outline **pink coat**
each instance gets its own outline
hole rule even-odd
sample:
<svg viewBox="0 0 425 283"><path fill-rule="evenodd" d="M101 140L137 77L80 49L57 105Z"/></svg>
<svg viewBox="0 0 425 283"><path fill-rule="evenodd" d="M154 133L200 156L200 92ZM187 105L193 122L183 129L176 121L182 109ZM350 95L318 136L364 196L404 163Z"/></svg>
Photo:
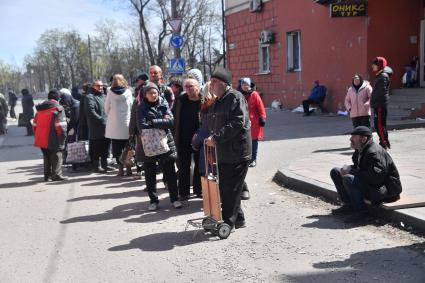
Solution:
<svg viewBox="0 0 425 283"><path fill-rule="evenodd" d="M369 82L365 80L357 92L353 86L351 86L348 91L345 100L345 105L346 109L350 112L350 118L354 118L362 116L370 116L371 114L370 104L370 100L372 92L372 88Z"/></svg>
<svg viewBox="0 0 425 283"><path fill-rule="evenodd" d="M266 113L265 110L264 105L257 91L252 91L252 93L248 95L245 96L248 106L249 114L251 125L251 138L255 140L257 139L262 141L263 137L263 127L259 127L259 120L261 116L265 121L266 117Z"/></svg>

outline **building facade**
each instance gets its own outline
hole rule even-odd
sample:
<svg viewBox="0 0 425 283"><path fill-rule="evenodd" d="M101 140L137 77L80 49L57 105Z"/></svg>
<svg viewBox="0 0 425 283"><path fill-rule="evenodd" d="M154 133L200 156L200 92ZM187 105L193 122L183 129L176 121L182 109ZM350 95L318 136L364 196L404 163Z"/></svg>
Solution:
<svg viewBox="0 0 425 283"><path fill-rule="evenodd" d="M240 77L251 77L263 94L263 100L267 106L274 100L280 100L284 107L292 108L300 105L302 100L307 98L315 80L326 86L328 91L324 106L331 111L343 110L343 103L347 88L351 85L351 79L356 72L373 83L374 77L371 71L371 60L377 56L384 56L393 70L392 87L399 88L406 64L410 64L413 58L418 57L418 67L421 84L425 86L424 68L425 56L425 16L424 0L399 1L395 0L314 0L227 0L226 5L226 32L228 68L232 71L234 85Z"/></svg>

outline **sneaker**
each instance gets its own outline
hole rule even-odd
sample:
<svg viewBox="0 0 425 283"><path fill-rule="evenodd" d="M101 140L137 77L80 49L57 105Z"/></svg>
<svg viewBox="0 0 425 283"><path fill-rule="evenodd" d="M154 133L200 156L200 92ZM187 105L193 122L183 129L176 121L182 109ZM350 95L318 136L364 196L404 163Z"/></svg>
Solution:
<svg viewBox="0 0 425 283"><path fill-rule="evenodd" d="M352 214L354 212L352 208L348 205L344 205L336 209L332 209L331 212L332 215L343 215Z"/></svg>
<svg viewBox="0 0 425 283"><path fill-rule="evenodd" d="M173 207L177 209L182 208L182 203L179 201L175 201L172 203Z"/></svg>
<svg viewBox="0 0 425 283"><path fill-rule="evenodd" d="M256 167L256 160L253 160L249 165L249 167Z"/></svg>
<svg viewBox="0 0 425 283"><path fill-rule="evenodd" d="M60 176L55 176L50 178L52 179L50 180L55 181L63 181L67 180L67 178Z"/></svg>
<svg viewBox="0 0 425 283"><path fill-rule="evenodd" d="M158 203L151 203L148 208L149 211L154 211L158 209Z"/></svg>

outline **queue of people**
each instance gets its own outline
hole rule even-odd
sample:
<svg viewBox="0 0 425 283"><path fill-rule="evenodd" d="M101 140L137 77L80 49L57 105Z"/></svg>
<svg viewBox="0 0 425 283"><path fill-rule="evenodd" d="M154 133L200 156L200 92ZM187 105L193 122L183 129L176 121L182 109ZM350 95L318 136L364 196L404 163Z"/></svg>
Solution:
<svg viewBox="0 0 425 283"><path fill-rule="evenodd" d="M258 140L262 139L262 130L266 117L263 104L259 95L251 86L250 78L243 78L241 88L242 93L231 87L232 76L229 70L220 68L214 71L209 82L204 85L203 74L197 69L190 70L184 79L173 78L169 86L165 85L161 67L151 66L148 73L143 73L136 78L135 90L131 89L122 74L112 75L109 87L99 80L95 80L91 85L85 85L83 93L78 97L66 88L58 90L53 89L49 91L47 100L36 106L36 111L31 127L35 134L35 146L42 150L44 162L44 181L62 181L66 180L62 173L62 165L66 160L67 147L74 142L87 141L90 164L72 164L72 171L85 171L90 170L101 175L111 171L117 172L117 176L133 176L132 167L127 163L123 163L122 156L127 147L131 147L135 149L134 159L136 167L135 180L140 179L143 172L150 203L147 210L154 211L159 208L159 199L157 189L157 171L163 172L163 181L169 193L169 197L172 207L178 209L183 207L183 202L193 197L202 198L201 176L205 174L203 145L204 141L216 147L218 155L218 165L223 221L236 229L245 227L245 217L241 208L241 199L248 199L243 192L248 192L245 179L249 166L255 166L258 146ZM113 168L108 160L111 154L118 169ZM30 109L32 100L25 102ZM27 113L28 118L35 114ZM190 172L192 163L194 171Z"/></svg>

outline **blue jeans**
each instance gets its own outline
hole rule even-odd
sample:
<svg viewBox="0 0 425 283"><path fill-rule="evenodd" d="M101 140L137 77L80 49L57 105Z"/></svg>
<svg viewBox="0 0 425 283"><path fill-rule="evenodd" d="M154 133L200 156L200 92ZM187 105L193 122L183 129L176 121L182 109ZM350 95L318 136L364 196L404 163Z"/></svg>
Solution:
<svg viewBox="0 0 425 283"><path fill-rule="evenodd" d="M330 175L334 183L340 198L343 203L348 204L355 210L362 210L366 209L364 202L364 197L367 191L371 189L370 186L363 184L358 177L356 177L353 175L349 174L342 176L340 173L340 168L333 168L330 173Z"/></svg>

